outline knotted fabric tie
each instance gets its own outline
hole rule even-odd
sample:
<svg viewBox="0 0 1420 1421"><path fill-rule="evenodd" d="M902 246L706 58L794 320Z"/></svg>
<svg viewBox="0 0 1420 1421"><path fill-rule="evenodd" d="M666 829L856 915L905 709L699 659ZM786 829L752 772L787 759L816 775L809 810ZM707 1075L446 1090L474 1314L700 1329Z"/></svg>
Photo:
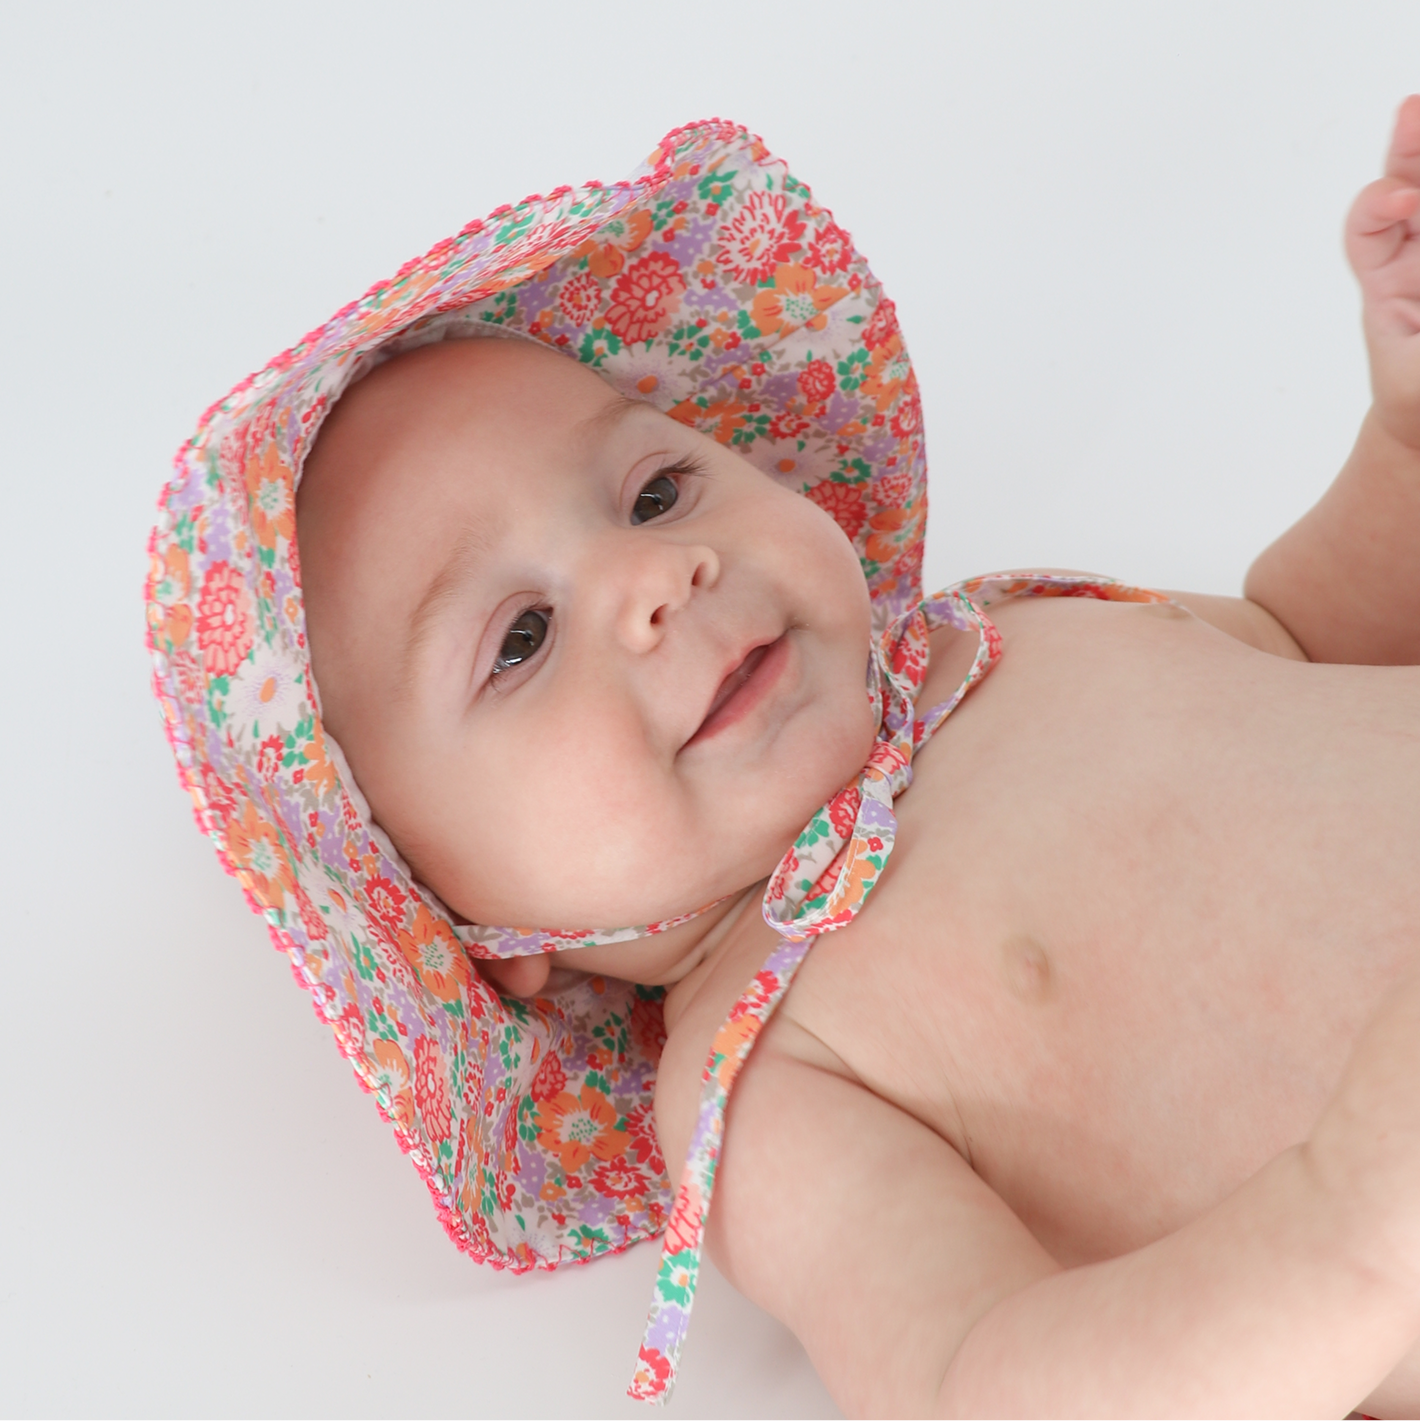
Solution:
<svg viewBox="0 0 1420 1421"><path fill-rule="evenodd" d="M995 602L1021 596L1078 597L1131 602L1166 602L1162 594L1092 577L1023 574L986 577L960 583L927 598L890 625L872 646L868 672L869 690L880 724L878 739L859 777L816 813L772 874L763 899L763 917L782 938L717 1032L704 1069L696 1125L666 1229L655 1291L629 1397L659 1404L669 1399L697 1285L706 1214L711 1200L730 1090L758 1035L782 999L818 935L847 925L858 915L880 877L896 838L895 798L911 784L913 756L996 663L1002 654L1002 639L983 609ZM917 716L916 699L928 673L930 632L945 626L979 632L973 665L950 699Z"/></svg>

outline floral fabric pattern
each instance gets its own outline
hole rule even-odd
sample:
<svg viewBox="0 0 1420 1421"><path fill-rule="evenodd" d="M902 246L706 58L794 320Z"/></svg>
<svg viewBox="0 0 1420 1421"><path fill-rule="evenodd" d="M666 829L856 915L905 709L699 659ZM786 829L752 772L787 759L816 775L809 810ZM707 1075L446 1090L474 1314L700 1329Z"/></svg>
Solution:
<svg viewBox="0 0 1420 1421"><path fill-rule="evenodd" d="M423 1179L454 1242L477 1259L521 1271L616 1252L664 1230L673 1199L650 1111L663 1033L658 992L599 978L534 1003L498 997L469 960L553 949L618 933L462 926L416 881L371 817L335 743L325 734L307 652L294 498L303 463L326 412L350 382L393 353L437 340L482 335L532 339L600 371L622 394L643 399L731 447L776 479L842 513L884 625L917 600L926 497L921 429L892 422L910 395L905 353L895 394L873 370L874 349L897 336L896 317L863 258L805 184L744 129L715 119L671 132L627 182L558 189L477 220L354 301L211 407L177 457L152 537L145 599L156 695L197 822L243 890Z"/></svg>
<svg viewBox="0 0 1420 1421"><path fill-rule="evenodd" d="M449 1237L475 1259L518 1271L586 1260L665 1232L664 1264L633 1394L664 1398L690 1309L725 1100L736 1072L816 933L852 919L891 849L891 799L910 778L911 751L951 708L916 719L911 698L924 673L931 618L963 618L982 629L975 678L991 665L989 624L972 609L993 587L968 585L918 608L927 487L920 399L894 308L834 218L753 134L714 119L671 132L627 182L558 189L475 221L348 305L209 409L177 456L149 545L147 623L156 697L198 824L242 889L426 1184ZM631 938L684 920L619 929L456 926L377 826L322 718L307 651L294 492L323 417L344 389L385 357L437 340L475 336L530 338L598 370L623 394L648 400L824 506L854 545L872 596L876 631L894 628L873 656L869 677L884 714L884 736L862 776L813 819L776 873L764 911L785 939L722 1030L708 1066L696 1146L674 1197L652 1119L655 1071L665 1036L658 991L598 977L532 1003L497 996L469 961Z"/></svg>

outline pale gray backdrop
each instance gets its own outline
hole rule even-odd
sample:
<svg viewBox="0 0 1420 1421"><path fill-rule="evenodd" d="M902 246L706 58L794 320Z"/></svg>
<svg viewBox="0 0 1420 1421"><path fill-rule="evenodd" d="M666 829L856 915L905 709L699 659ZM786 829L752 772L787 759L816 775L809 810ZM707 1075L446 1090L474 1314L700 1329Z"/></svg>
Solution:
<svg viewBox="0 0 1420 1421"><path fill-rule="evenodd" d="M0 1410L7 1414L644 1415L623 1397L654 1273L655 1250L522 1281L477 1268L449 1246L415 1176L191 821L148 693L140 601L146 531L171 453L210 400L404 260L493 206L561 183L621 176L671 125L713 114L759 130L854 235L896 299L922 381L933 472L929 581L1030 562L1093 569L1156 585L1236 592L1249 558L1317 495L1342 461L1367 400L1356 300L1337 235L1350 196L1377 171L1393 106L1420 81L1420 6L1413 3L771 4L194 3L8 4L0 6L0 256L5 284L0 417L0 891L3 1142L0 1146ZM705 1278L671 1416L826 1415L833 1407L794 1340L711 1273Z"/></svg>

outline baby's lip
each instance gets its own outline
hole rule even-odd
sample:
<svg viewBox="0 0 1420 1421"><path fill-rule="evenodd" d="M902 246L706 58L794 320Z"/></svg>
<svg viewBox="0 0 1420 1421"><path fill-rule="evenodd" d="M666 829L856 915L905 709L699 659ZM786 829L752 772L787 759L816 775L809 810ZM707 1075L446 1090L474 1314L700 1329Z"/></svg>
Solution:
<svg viewBox="0 0 1420 1421"><path fill-rule="evenodd" d="M747 716L770 691L784 669L788 655L787 635L782 634L773 640L757 642L749 648L721 679L698 728L682 748L688 747L709 738Z"/></svg>

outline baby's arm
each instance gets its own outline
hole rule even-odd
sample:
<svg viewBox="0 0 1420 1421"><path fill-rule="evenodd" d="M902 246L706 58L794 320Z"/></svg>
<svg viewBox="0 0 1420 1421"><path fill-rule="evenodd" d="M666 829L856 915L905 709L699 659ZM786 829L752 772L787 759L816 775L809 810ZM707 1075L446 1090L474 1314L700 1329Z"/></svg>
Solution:
<svg viewBox="0 0 1420 1421"><path fill-rule="evenodd" d="M1362 190L1346 222L1346 249L1363 292L1363 322L1371 369L1373 402L1347 464L1321 501L1255 561L1246 581L1246 596L1275 615L1313 660L1381 664L1420 663L1420 96L1410 96L1400 108L1383 178Z"/></svg>
<svg viewBox="0 0 1420 1421"><path fill-rule="evenodd" d="M1420 981L1397 998L1361 1043L1340 1089L1310 1141L1278 1157L1217 1207L1169 1237L1110 1262L1062 1270L961 1157L935 1132L853 1082L778 1048L771 1030L737 1084L710 1226L711 1252L734 1283L796 1331L834 1396L851 1415L1343 1415L1374 1389L1420 1338L1420 1103L1412 1084L1420 1063Z"/></svg>

